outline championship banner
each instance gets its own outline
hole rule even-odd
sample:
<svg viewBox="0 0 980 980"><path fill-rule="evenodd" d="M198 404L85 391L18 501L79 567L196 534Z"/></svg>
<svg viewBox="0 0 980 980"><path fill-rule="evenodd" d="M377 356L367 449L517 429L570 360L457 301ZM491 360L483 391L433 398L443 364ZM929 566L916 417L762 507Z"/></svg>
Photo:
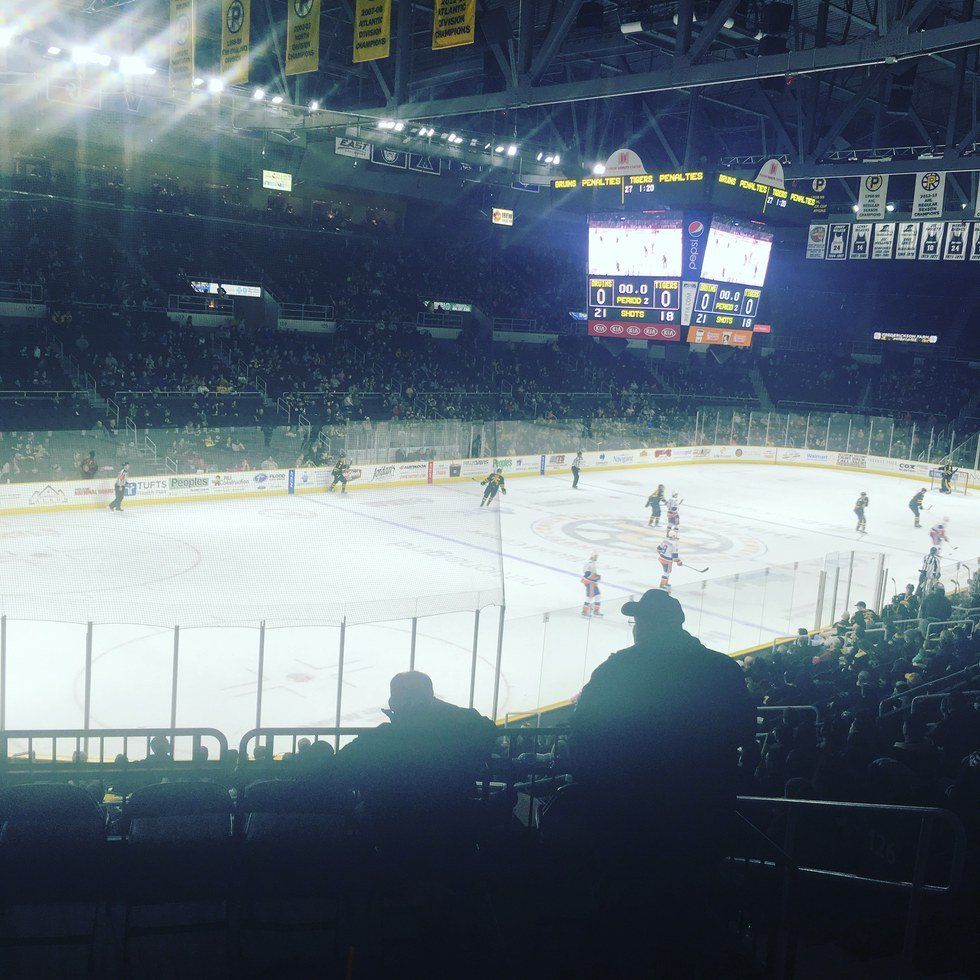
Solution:
<svg viewBox="0 0 980 980"><path fill-rule="evenodd" d="M169 80L170 90L174 92L192 92L195 75L195 13L194 0L170 0L170 41Z"/></svg>
<svg viewBox="0 0 980 980"><path fill-rule="evenodd" d="M852 229L849 256L850 259L869 259L870 247L873 224L869 223L854 223Z"/></svg>
<svg viewBox="0 0 980 980"><path fill-rule="evenodd" d="M972 242L970 254L970 260L980 262L980 222L974 222L972 225Z"/></svg>
<svg viewBox="0 0 980 980"><path fill-rule="evenodd" d="M813 212L815 216L827 215L827 179L823 177L819 177L810 180L812 195L816 200L816 204Z"/></svg>
<svg viewBox="0 0 980 980"><path fill-rule="evenodd" d="M891 259L893 255L896 227L895 222L875 223L871 259Z"/></svg>
<svg viewBox="0 0 980 980"><path fill-rule="evenodd" d="M285 75L296 75L316 71L319 64L319 43L321 0L288 0L287 33Z"/></svg>
<svg viewBox="0 0 980 980"><path fill-rule="evenodd" d="M860 180L859 199L859 213L863 219L884 219L886 211L888 180L888 175L867 175Z"/></svg>
<svg viewBox="0 0 980 980"><path fill-rule="evenodd" d="M390 57L390 44L391 0L356 0L354 16L353 45L353 63L363 63Z"/></svg>
<svg viewBox="0 0 980 980"><path fill-rule="evenodd" d="M969 225L966 221L948 222L946 229L946 236L942 259L957 261L966 260L966 246L969 229Z"/></svg>
<svg viewBox="0 0 980 980"><path fill-rule="evenodd" d="M912 213L913 218L938 218L942 216L946 173L931 171L916 175Z"/></svg>
<svg viewBox="0 0 980 980"><path fill-rule="evenodd" d="M920 227L920 222L900 222L897 229L896 245L894 259L899 260L916 260Z"/></svg>
<svg viewBox="0 0 980 980"><path fill-rule="evenodd" d="M943 222L923 222L920 239L918 256L920 260L939 260L941 256L941 250L944 226Z"/></svg>
<svg viewBox="0 0 980 980"><path fill-rule="evenodd" d="M842 261L847 259L848 241L851 225L848 223L837 223L829 225L829 242L826 259Z"/></svg>
<svg viewBox="0 0 980 980"><path fill-rule="evenodd" d="M826 252L828 232L828 225L825 223L812 223L809 227L807 238L806 251L805 255L806 259L816 259L821 260L826 257Z"/></svg>
<svg viewBox="0 0 980 980"><path fill-rule="evenodd" d="M439 50L472 44L475 40L475 22L476 0L435 0L433 21L432 50Z"/></svg>
<svg viewBox="0 0 980 980"><path fill-rule="evenodd" d="M221 76L226 84L235 84L247 82L249 75L250 25L250 12L251 0L222 0Z"/></svg>

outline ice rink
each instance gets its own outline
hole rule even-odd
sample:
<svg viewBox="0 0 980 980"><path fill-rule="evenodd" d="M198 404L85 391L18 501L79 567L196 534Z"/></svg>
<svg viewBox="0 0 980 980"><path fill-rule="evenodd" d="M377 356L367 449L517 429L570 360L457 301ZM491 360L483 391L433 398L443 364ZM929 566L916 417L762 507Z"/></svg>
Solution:
<svg viewBox="0 0 980 980"><path fill-rule="evenodd" d="M501 600L506 602L499 715L528 710L573 696L599 661L629 643L629 626L618 610L624 599L658 584L656 549L663 534L647 527L646 495L660 482L683 496L680 556L707 573L676 567L670 583L688 613L687 627L711 647L731 652L813 624L821 569L827 569L823 621L862 598L871 603L879 553L886 554L890 594L916 578L933 522L949 517L946 578L966 582L980 552L977 496L928 494L922 529L915 529L907 504L918 485L906 479L790 466L715 463L626 470L586 470L576 491L566 475L514 479L493 509L480 509L477 483L359 490L346 496L318 494L128 507L121 516L101 510L0 517L0 602L7 617L6 728L81 727L83 719L87 622L92 625L91 728L169 726L175 625L180 625L176 724L217 727L235 741L255 724L259 671L259 621L265 620L261 721L265 726L332 725L336 721L341 621L346 615L341 716L347 726L379 722L391 674L408 668L415 615L416 667L432 675L438 695L465 705L469 697L472 650L477 643L475 706L490 712ZM599 553L604 619L581 618L581 572L592 551ZM868 535L856 534L852 505L861 489L869 493Z"/></svg>

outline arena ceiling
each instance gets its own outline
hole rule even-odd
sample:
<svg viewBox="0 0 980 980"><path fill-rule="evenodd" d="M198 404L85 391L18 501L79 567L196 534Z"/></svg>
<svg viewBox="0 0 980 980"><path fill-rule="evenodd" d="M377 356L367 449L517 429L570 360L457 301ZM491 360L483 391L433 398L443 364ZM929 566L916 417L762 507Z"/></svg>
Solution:
<svg viewBox="0 0 980 980"><path fill-rule="evenodd" d="M477 44L445 51L431 51L432 1L394 3L391 58L365 65L351 65L353 0L323 0L319 71L287 79L283 69L287 0L253 0L251 83L275 91L304 114L303 129L335 126L336 120L305 111L314 99L321 108L368 117L423 121L492 141L516 139L554 147L562 172L588 166L624 145L638 150L649 169L717 165L748 167L767 156L781 156L797 175L863 167L884 171L889 160L943 159L943 169L968 170L980 166L980 21L975 0L797 0L785 4L750 0L680 0L669 4L634 0L477 0ZM160 0L63 0L61 29L124 38L131 46L157 45L166 37L168 5ZM199 17L199 64L217 64L220 14L214 1Z"/></svg>

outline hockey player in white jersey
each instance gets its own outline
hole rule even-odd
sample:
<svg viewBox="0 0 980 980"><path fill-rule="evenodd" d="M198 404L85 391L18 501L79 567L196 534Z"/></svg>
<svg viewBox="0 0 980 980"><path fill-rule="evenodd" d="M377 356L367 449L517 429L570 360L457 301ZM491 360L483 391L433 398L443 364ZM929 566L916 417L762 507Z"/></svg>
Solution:
<svg viewBox="0 0 980 980"><path fill-rule="evenodd" d="M657 547L658 559L662 569L659 588L669 591L669 579L674 563L680 565L684 564L679 555L677 541L668 537Z"/></svg>

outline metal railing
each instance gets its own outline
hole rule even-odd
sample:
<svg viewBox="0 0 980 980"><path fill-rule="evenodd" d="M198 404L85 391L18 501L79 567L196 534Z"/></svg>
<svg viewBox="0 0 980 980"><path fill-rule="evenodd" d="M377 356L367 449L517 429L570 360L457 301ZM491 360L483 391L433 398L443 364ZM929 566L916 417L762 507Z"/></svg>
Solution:
<svg viewBox="0 0 980 980"><path fill-rule="evenodd" d="M17 729L0 731L0 777L9 774L11 770L36 775L77 760L75 753L84 752L89 763L103 765L112 764L118 754L125 756L130 764L139 760L129 758L130 743L142 744L142 760L151 757L150 742L159 735L168 739L171 757L176 760L193 758L194 752L207 739L212 740L218 747L218 756L209 755L217 760L226 757L228 750L228 740L222 732L213 728L189 728L175 727L161 728L71 729ZM191 752L185 754L178 751L179 741L191 739ZM11 753L11 742L27 746L22 751ZM89 753L89 745L94 742L97 747L95 754ZM64 743L69 745L69 756L64 758ZM63 743L60 754L58 743Z"/></svg>
<svg viewBox="0 0 980 980"><path fill-rule="evenodd" d="M321 304L279 303L278 320L294 320L326 323L335 320L335 310L333 306Z"/></svg>
<svg viewBox="0 0 980 980"><path fill-rule="evenodd" d="M912 688L900 695L893 695L882 700L879 705L879 717L886 717L905 710L901 702L906 701L910 704L912 699L923 694L938 692L941 688L944 694L955 690L962 684L969 684L980 677L980 661L978 663Z"/></svg>

